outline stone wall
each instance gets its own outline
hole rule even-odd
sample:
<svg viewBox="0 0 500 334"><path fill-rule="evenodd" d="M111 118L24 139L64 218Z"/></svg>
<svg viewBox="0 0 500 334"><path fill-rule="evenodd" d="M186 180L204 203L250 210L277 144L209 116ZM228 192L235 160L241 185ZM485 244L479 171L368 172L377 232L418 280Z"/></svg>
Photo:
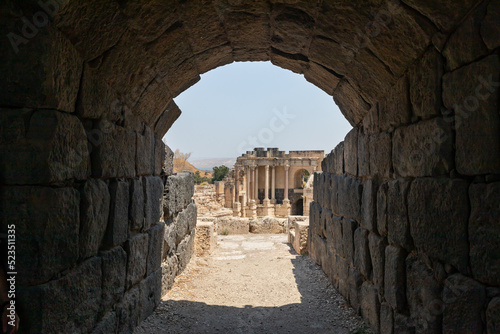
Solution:
<svg viewBox="0 0 500 334"><path fill-rule="evenodd" d="M500 260L498 248L500 244L500 133L499 98L500 66L498 54L498 34L494 40L486 28L494 15L498 15L498 2L491 2L489 6L481 6L467 18L449 38L438 46L432 47L396 83L381 102L374 105L368 114L323 161L323 173L315 173L314 200L310 208L310 253L338 289L378 333L496 333L499 327L500 275Z"/></svg>
<svg viewBox="0 0 500 334"><path fill-rule="evenodd" d="M194 193L194 200L198 209L198 215L204 215L212 213L219 211L224 208L226 199L224 193L224 188L222 185L222 192L220 192L220 185L219 187L219 191L218 193L215 184L211 184L209 185L196 185Z"/></svg>

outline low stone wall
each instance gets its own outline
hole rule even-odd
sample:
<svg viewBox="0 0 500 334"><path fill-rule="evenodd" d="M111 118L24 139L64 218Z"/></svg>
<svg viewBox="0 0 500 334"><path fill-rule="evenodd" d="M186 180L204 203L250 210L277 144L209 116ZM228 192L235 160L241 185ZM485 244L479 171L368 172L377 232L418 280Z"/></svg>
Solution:
<svg viewBox="0 0 500 334"><path fill-rule="evenodd" d="M286 223L287 219L271 217L255 218L247 218L228 216L224 216L220 217L199 217L198 220L205 222L214 222L216 233L220 235L247 234L247 233L264 234L286 233Z"/></svg>
<svg viewBox="0 0 500 334"><path fill-rule="evenodd" d="M194 200L198 209L198 214L203 215L219 211L224 208L225 202L225 197L223 192L221 193L216 191L216 187L222 187L218 184L200 185L195 186L194 196Z"/></svg>
<svg viewBox="0 0 500 334"><path fill-rule="evenodd" d="M288 243L292 246L297 253L301 255L306 255L308 252L308 245L309 223L309 218L305 216L289 216L287 223Z"/></svg>

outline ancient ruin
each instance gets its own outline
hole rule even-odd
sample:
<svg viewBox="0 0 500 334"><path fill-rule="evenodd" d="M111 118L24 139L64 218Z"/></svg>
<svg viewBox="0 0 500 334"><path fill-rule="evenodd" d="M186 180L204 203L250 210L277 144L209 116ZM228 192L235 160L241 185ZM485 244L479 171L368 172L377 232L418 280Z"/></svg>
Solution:
<svg viewBox="0 0 500 334"><path fill-rule="evenodd" d="M324 157L324 151L291 151L287 153L276 148L270 148L266 150L262 148L257 148L238 157L234 167L225 182L226 207L233 208L233 215L244 217L280 217L284 218L290 215L308 215L308 210L312 197L306 195L311 192L310 187L313 183L309 183L309 193L304 190L311 174L321 170L321 163Z"/></svg>
<svg viewBox="0 0 500 334"><path fill-rule="evenodd" d="M423 0L307 1L297 0L117 1L7 0L0 3L0 229L5 235L15 227L16 242L16 311L21 316L22 333L129 333L158 306L163 286L184 266L192 249L192 184L185 175L172 175L171 160L161 139L181 113L172 99L199 80L202 73L234 61L267 61L295 72L331 95L353 128L344 141L329 154L314 179L314 199L310 212L309 252L351 304L378 333L496 333L500 332L500 121L499 106L500 58L500 4L498 0ZM258 182L267 202L269 188ZM243 203L238 189L236 212ZM249 199L263 199L257 190ZM259 181L266 170L259 166Z"/></svg>

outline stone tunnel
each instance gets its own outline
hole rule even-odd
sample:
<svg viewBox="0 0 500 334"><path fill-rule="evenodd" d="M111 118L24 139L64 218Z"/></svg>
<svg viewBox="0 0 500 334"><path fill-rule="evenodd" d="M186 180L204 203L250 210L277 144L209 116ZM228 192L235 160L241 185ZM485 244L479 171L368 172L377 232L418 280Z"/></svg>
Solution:
<svg viewBox="0 0 500 334"><path fill-rule="evenodd" d="M499 91L500 1L496 0L309 0L81 0L4 0L0 5L0 221L2 234L14 224L16 233L17 307L24 333L128 333L158 305L161 293L190 258L192 218L196 216L188 175L172 175L171 154L161 139L181 113L172 99L200 80L200 74L235 61L267 61L297 73L332 96L353 129L323 162L323 172L315 176L314 199L310 211L310 252L334 284L377 333L500 333L500 136Z"/></svg>

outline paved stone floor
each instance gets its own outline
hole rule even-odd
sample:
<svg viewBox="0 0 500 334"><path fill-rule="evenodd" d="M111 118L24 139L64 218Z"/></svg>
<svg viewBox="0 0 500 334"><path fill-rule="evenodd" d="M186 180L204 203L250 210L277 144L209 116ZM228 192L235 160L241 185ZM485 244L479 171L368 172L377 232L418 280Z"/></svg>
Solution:
<svg viewBox="0 0 500 334"><path fill-rule="evenodd" d="M155 312L136 329L135 334L152 333L345 333L372 333L365 324L346 303L344 299L329 283L327 278L321 270L309 257L297 255L287 243L287 235L248 235L218 236L219 246L211 256L203 258L193 258L185 272L178 276L174 285Z"/></svg>

